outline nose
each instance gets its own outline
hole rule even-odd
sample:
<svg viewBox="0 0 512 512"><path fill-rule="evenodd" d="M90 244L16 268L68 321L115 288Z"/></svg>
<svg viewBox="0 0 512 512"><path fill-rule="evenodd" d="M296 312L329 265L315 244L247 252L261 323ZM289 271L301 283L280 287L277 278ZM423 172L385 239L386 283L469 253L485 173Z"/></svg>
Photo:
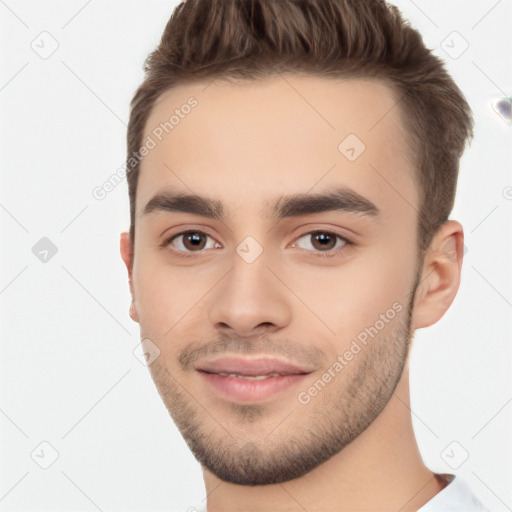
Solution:
<svg viewBox="0 0 512 512"><path fill-rule="evenodd" d="M225 336L252 337L277 331L289 324L291 317L291 308L286 293L286 288L275 275L279 273L274 269L270 270L267 266L263 254L254 262L248 263L241 258L235 255L232 269L214 289L211 299L211 306L209 314L212 325Z"/></svg>

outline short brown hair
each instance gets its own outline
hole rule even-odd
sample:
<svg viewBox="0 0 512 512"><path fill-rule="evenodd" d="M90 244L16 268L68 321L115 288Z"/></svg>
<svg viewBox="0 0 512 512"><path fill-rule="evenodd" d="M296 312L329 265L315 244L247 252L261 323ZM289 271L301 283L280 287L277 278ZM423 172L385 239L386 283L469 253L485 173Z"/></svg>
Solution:
<svg viewBox="0 0 512 512"><path fill-rule="evenodd" d="M418 231L418 252L423 255L437 229L447 220L454 203L460 158L473 133L472 112L462 93L444 67L444 63L426 48L418 31L403 19L398 8L382 0L184 0L174 10L166 26L159 45L147 58L144 64L145 78L132 99L127 138L127 170L130 204L130 237L133 244L135 233L135 199L140 166L138 160L130 158L141 146L145 126L155 101L161 94L179 84L205 79L230 79L255 80L272 76L282 72L305 73L320 77L377 78L389 85L400 99L400 107L409 137L409 146L417 172L416 181L419 186Z"/></svg>

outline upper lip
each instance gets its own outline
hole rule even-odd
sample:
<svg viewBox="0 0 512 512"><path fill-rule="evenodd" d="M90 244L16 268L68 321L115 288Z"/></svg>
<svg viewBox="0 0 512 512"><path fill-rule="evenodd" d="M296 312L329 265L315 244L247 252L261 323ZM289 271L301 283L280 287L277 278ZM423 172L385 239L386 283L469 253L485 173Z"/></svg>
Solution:
<svg viewBox="0 0 512 512"><path fill-rule="evenodd" d="M253 358L229 357L225 356L211 360L206 360L199 363L195 366L195 370L211 373L234 373L240 375L252 376L265 375L276 373L282 375L294 375L311 373L312 369L306 366L299 365L280 359L267 357Z"/></svg>

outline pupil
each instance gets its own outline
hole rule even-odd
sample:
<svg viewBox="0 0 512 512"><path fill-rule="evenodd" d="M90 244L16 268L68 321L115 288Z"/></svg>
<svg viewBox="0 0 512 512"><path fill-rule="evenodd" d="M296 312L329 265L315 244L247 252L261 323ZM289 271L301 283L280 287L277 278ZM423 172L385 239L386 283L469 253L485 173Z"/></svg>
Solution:
<svg viewBox="0 0 512 512"><path fill-rule="evenodd" d="M325 233L320 233L315 235L316 242L317 240L323 248L330 244L328 243L332 241L333 237L329 234Z"/></svg>
<svg viewBox="0 0 512 512"><path fill-rule="evenodd" d="M186 240L190 242L192 246L196 248L200 246L201 244L201 235L200 235L196 233L192 233L192 234L187 235Z"/></svg>

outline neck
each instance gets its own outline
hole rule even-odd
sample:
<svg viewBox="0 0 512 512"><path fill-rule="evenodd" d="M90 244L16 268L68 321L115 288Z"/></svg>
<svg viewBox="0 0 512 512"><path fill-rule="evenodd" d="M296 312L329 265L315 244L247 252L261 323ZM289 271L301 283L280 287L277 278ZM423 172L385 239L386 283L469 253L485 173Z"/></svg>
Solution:
<svg viewBox="0 0 512 512"><path fill-rule="evenodd" d="M409 373L407 365L391 399L376 420L347 447L303 477L279 484L260 486L245 486L224 482L207 470L203 469L208 512L247 511L321 510L329 511L384 510L406 512L414 512L434 497L445 486L423 463L413 431L410 406Z"/></svg>

